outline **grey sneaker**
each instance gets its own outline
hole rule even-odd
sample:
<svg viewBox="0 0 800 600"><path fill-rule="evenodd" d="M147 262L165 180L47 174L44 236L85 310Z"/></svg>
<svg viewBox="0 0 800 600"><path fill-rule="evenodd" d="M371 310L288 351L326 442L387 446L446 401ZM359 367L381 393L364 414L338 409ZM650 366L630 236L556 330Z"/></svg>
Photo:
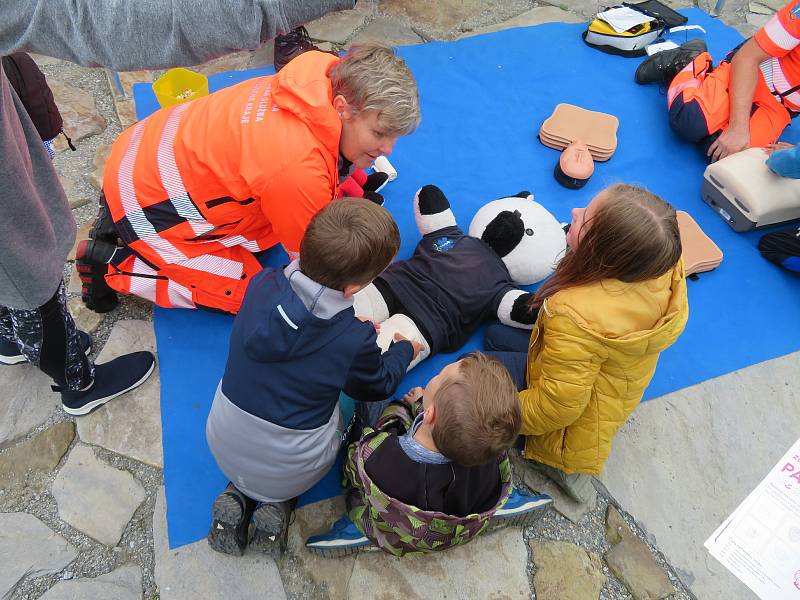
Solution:
<svg viewBox="0 0 800 600"><path fill-rule="evenodd" d="M592 500L594 489L591 476L584 474L568 474L554 467L529 459L524 459L524 465L543 474L556 483L563 492L570 498L575 501L583 504L587 504Z"/></svg>

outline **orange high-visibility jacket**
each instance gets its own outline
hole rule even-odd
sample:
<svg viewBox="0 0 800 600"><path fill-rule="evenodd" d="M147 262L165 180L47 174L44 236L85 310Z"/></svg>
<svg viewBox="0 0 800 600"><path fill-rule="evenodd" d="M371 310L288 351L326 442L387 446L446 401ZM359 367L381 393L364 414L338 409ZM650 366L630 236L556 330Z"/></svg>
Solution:
<svg viewBox="0 0 800 600"><path fill-rule="evenodd" d="M162 109L125 131L114 144L104 174L103 191L120 237L138 254L111 268L106 278L112 288L142 296L164 306L206 306L236 313L250 277L261 268L251 254L280 242L289 252L296 252L311 217L333 199L338 185L337 167L342 123L332 104L332 88L327 72L340 59L327 53L308 52L295 59L278 74L252 79L189 103Z"/></svg>

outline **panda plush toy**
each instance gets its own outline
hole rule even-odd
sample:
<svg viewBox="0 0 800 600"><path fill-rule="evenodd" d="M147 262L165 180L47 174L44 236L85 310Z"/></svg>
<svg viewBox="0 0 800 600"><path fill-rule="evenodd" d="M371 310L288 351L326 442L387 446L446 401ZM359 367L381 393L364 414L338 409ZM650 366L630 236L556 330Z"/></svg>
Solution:
<svg viewBox="0 0 800 600"><path fill-rule="evenodd" d="M529 308L533 295L518 288L539 281L550 275L566 249L566 236L560 223L527 192L493 201L482 207L474 217L467 235L457 224L448 199L437 186L427 185L418 191L414 199L415 219L422 237L410 259L393 263L371 284L354 296L354 308L357 316L380 325L378 343L386 351L396 332L423 345L423 350L408 369L434 353L457 351L482 322L494 319L518 328L531 329L536 319L536 311Z"/></svg>

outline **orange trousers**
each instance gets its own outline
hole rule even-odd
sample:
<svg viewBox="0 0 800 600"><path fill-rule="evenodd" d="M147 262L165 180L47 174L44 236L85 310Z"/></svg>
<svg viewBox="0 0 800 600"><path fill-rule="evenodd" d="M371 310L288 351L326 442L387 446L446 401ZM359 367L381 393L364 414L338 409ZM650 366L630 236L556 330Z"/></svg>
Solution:
<svg viewBox="0 0 800 600"><path fill-rule="evenodd" d="M729 90L732 64L723 62L713 69L710 54L703 52L677 74L669 86L667 95L670 127L683 139L693 143L711 143L716 135L728 127L730 115ZM785 128L792 118L786 108L773 96L760 72L759 72L750 119L750 138L752 147L763 147L776 142Z"/></svg>

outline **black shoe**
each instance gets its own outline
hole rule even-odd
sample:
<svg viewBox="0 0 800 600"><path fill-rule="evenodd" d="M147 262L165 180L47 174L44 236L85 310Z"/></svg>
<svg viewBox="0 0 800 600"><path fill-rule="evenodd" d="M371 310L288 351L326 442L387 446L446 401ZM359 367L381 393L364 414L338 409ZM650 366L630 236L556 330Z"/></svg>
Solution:
<svg viewBox="0 0 800 600"><path fill-rule="evenodd" d="M297 56L307 51L314 50L320 50L317 46L313 44L305 27L301 26L284 35L277 36L274 40L274 66L277 73L289 62ZM337 53L329 52L334 55Z"/></svg>
<svg viewBox="0 0 800 600"><path fill-rule="evenodd" d="M707 51L706 43L702 40L691 40L678 47L656 53L643 61L636 70L635 79L637 84L660 83L667 84L671 82L675 75L690 63L700 54Z"/></svg>
<svg viewBox="0 0 800 600"><path fill-rule="evenodd" d="M89 232L89 238L93 240L105 241L113 244L117 244L118 236L117 231L113 219L103 196L100 200L100 204L98 214Z"/></svg>
<svg viewBox="0 0 800 600"><path fill-rule="evenodd" d="M76 267L82 283L81 297L85 305L92 310L99 313L105 313L114 309L118 303L117 293L105 282L105 275L108 269L108 265L120 249L111 242L100 240L90 239L79 242L76 252Z"/></svg>
<svg viewBox="0 0 800 600"><path fill-rule="evenodd" d="M231 483L225 489L215 500L212 507L212 523L207 539L210 547L217 552L239 556L242 555L248 543L248 537L249 527L257 502L244 494Z"/></svg>
<svg viewBox="0 0 800 600"><path fill-rule="evenodd" d="M261 503L252 515L255 528L250 546L253 550L267 553L272 552L281 555L286 548L288 536L289 519L296 503L296 498L285 502L267 503Z"/></svg>
<svg viewBox="0 0 800 600"><path fill-rule="evenodd" d="M72 415L85 415L114 398L123 394L137 387L146 381L155 368L155 356L149 351L140 351L120 356L106 363L95 365L95 374L93 382L87 390L81 391L65 391L57 386L53 386L53 391L60 391L64 411Z"/></svg>
<svg viewBox="0 0 800 600"><path fill-rule="evenodd" d="M363 191L375 192L379 192L389 180L389 175L383 172L374 172L368 176L362 187Z"/></svg>
<svg viewBox="0 0 800 600"><path fill-rule="evenodd" d="M19 346L14 342L0 337L0 364L7 365L13 365L28 361L27 358L19 351ZM88 356L92 350L92 338L88 333L78 330L79 343L84 353Z"/></svg>

